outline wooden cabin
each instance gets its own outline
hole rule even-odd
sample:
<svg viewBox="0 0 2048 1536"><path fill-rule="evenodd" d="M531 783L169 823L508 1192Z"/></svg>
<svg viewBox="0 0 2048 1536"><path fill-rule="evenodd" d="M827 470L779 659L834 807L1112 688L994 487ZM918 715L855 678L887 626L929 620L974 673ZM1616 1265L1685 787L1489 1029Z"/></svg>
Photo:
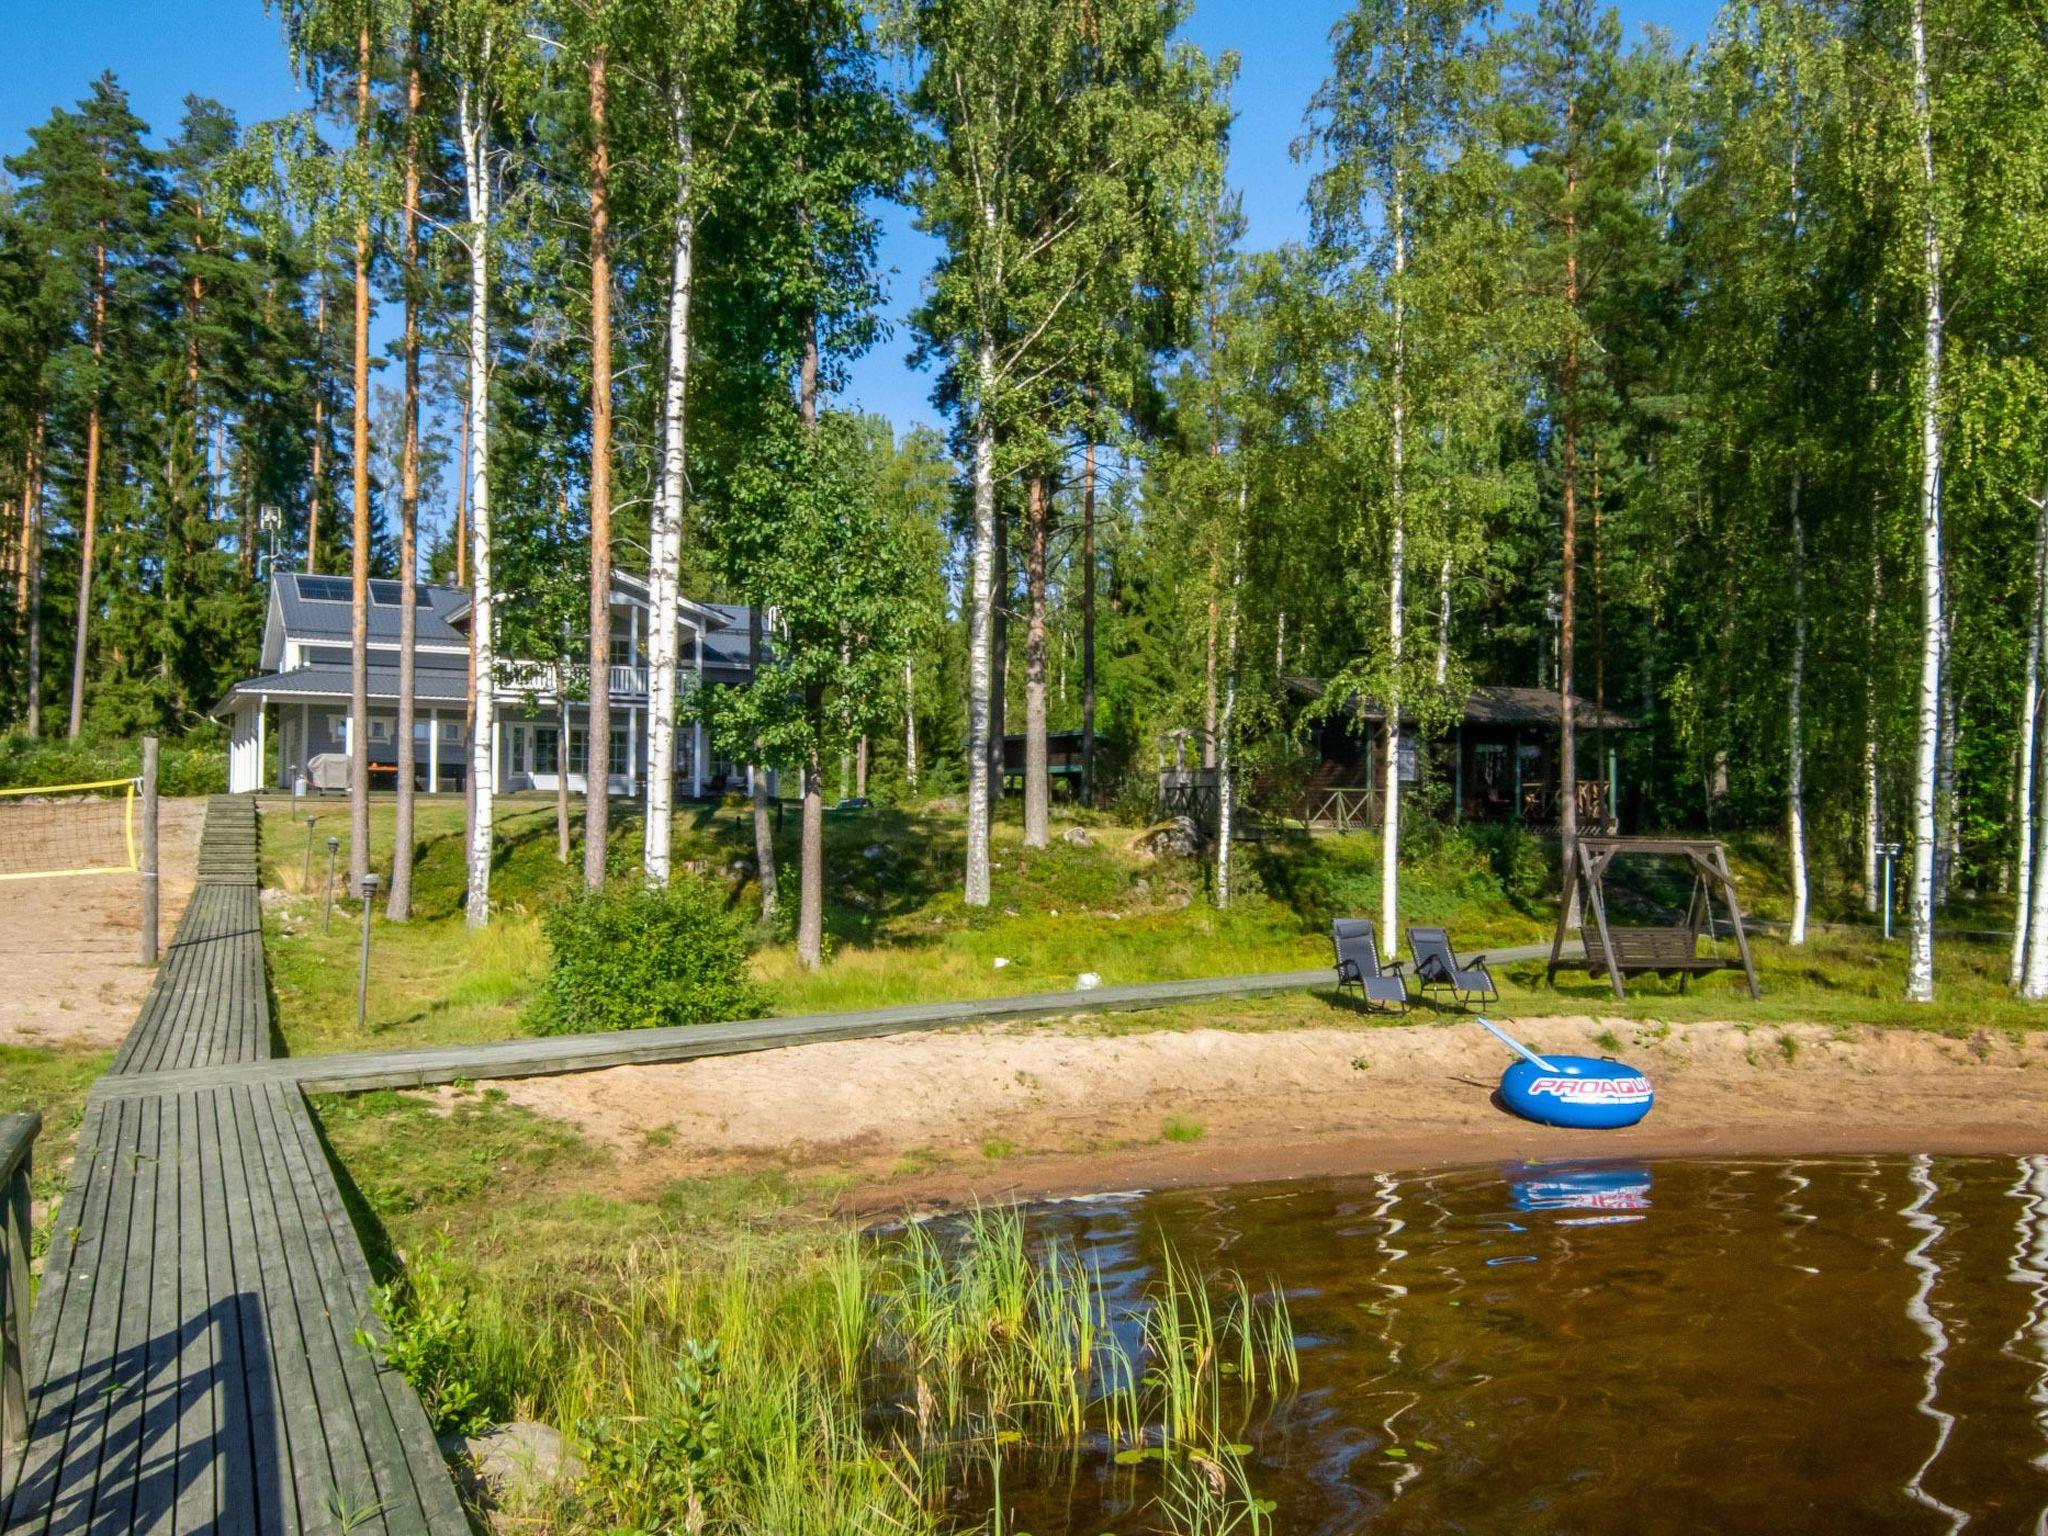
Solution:
<svg viewBox="0 0 2048 1536"><path fill-rule="evenodd" d="M1554 690L1484 684L1470 690L1457 724L1444 736L1425 741L1412 725L1404 725L1398 753L1402 783L1419 783L1426 765L1431 780L1450 785L1448 815L1456 821L1521 822L1536 830L1559 826L1558 746L1560 737L1559 696ZM1268 814L1316 828L1347 830L1381 825L1386 713L1376 703L1356 697L1316 722L1311 739L1315 759L1306 782L1282 803L1261 806ZM1575 699L1579 776L1577 787L1578 825L1587 832L1614 832L1626 817L1626 797L1616 771L1617 752L1602 734L1640 729L1640 722L1582 698ZM1285 687L1305 704L1322 699L1322 680L1293 676Z"/></svg>

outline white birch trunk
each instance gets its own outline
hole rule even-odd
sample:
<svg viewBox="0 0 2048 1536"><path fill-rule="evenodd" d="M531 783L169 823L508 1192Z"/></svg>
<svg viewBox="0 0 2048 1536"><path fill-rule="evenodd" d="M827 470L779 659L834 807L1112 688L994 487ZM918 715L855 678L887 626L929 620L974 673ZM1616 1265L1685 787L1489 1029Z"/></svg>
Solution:
<svg viewBox="0 0 2048 1536"><path fill-rule="evenodd" d="M1399 954L1398 899L1400 800L1401 677L1404 641L1405 519L1404 487L1405 449L1405 364L1401 283L1405 270L1404 208L1399 177L1395 178L1389 214L1393 229L1393 266L1394 270L1391 429L1391 525L1389 543L1388 647L1389 665L1385 715L1381 927L1382 954L1390 961Z"/></svg>
<svg viewBox="0 0 2048 1536"><path fill-rule="evenodd" d="M458 90L459 126L469 217L470 296L468 335L471 503L469 520L474 711L469 770L473 808L467 853L466 923L472 929L484 928L489 919L495 719L493 687L494 653L489 460L489 248L492 212L490 173L486 158L487 117L474 83L464 79ZM563 768L566 772L567 741L562 742Z"/></svg>
<svg viewBox="0 0 2048 1536"><path fill-rule="evenodd" d="M913 791L917 790L919 777L913 661L906 653L903 664L905 741L905 770L907 786Z"/></svg>
<svg viewBox="0 0 2048 1536"><path fill-rule="evenodd" d="M650 882L663 886L670 880L674 771L673 752L677 718L679 589L686 462L686 405L691 303L694 277L693 144L686 101L678 91L671 104L678 168L667 326L667 360L662 413L662 472L654 509L649 570L650 606L648 783L644 839L644 870Z"/></svg>
<svg viewBox="0 0 2048 1536"><path fill-rule="evenodd" d="M1218 832L1216 873L1216 905L1220 910L1229 907L1234 827L1234 730L1238 677L1239 597L1241 545L1233 545L1230 606L1227 622L1225 671L1218 754ZM1246 491L1241 481L1238 508L1240 526L1244 518Z"/></svg>
<svg viewBox="0 0 2048 1536"><path fill-rule="evenodd" d="M994 383L995 363L993 345L985 339L979 346L977 365L981 393L976 403L973 475L975 543L970 582L968 741L968 796L964 901L968 906L987 906L990 901L990 796L989 748L992 685L993 571L995 532L995 439L986 401Z"/></svg>
<svg viewBox="0 0 2048 1536"><path fill-rule="evenodd" d="M1922 178L1924 292L1921 408L1922 467L1920 501L1923 628L1918 700L1914 796L1914 858L1910 904L1910 936L1906 995L1910 1002L1934 1000L1932 937L1935 889L1937 770L1940 743L1944 610L1941 511L1942 443L1938 411L1943 338L1941 253L1934 197L1936 188L1928 73L1924 0L1914 0L1911 16L1914 109Z"/></svg>
<svg viewBox="0 0 2048 1536"><path fill-rule="evenodd" d="M1882 563L1877 541L1878 534L1876 509L1873 503L1871 523L1871 589L1866 611L1865 701L1863 763L1864 795L1862 837L1864 900L1866 911L1875 915L1880 903L1878 846L1881 829L1881 817L1876 685L1877 645L1882 594Z"/></svg>
<svg viewBox="0 0 2048 1536"><path fill-rule="evenodd" d="M2034 848L2035 792L2039 746L2037 731L2041 697L2040 677L2044 627L2044 600L2048 600L2048 486L2035 504L2037 510L2031 615L2019 724L2020 737L2017 782L2017 879L2015 903L2015 926L2009 971L2009 983L2018 990L2024 987L2029 953L2032 886L2038 871Z"/></svg>
<svg viewBox="0 0 2048 1536"><path fill-rule="evenodd" d="M1793 600L1794 639L1790 668L1788 710L1788 849L1791 869L1792 907L1788 944L1798 947L1806 942L1809 907L1809 894L1803 799L1804 756L1803 743L1803 702L1807 640L1805 544L1800 502L1801 476L1795 469L1789 493Z"/></svg>
<svg viewBox="0 0 2048 1536"><path fill-rule="evenodd" d="M1450 652L1450 637L1452 613L1452 560L1448 551L1442 558L1439 571L1436 649L1433 674L1435 684L1440 691L1447 683Z"/></svg>
<svg viewBox="0 0 2048 1536"><path fill-rule="evenodd" d="M2048 1000L2048 815L2040 814L2038 808L2033 820L2034 841L2032 859L2035 876L2031 884L2026 912L2015 915L2025 922L2027 932L2025 968L2021 986L2021 996L2030 1001ZM2035 796L2037 808L2041 800L2044 784L2048 784L2048 753L2041 752L2037 741ZM2048 590L2041 593L2041 601L2048 605Z"/></svg>

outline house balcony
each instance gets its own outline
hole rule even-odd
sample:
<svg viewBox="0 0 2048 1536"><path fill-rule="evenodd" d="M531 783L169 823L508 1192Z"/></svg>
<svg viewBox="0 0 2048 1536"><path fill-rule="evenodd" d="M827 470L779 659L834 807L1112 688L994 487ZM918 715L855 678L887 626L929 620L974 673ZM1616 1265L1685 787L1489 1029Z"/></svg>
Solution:
<svg viewBox="0 0 2048 1536"><path fill-rule="evenodd" d="M565 692L577 698L589 698L590 666L586 663L562 663L520 660L502 663L499 668L498 692L502 695L533 695L559 699ZM643 666L613 665L608 668L608 693L615 700L643 701L648 695L648 669Z"/></svg>

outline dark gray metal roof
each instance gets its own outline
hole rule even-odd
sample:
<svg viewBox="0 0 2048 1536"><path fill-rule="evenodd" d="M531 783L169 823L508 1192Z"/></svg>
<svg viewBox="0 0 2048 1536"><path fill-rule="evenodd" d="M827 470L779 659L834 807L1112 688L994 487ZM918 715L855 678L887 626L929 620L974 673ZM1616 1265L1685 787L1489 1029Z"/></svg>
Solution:
<svg viewBox="0 0 2048 1536"><path fill-rule="evenodd" d="M1478 685L1471 688L1462 710L1463 721L1473 724L1552 727L1559 725L1559 695L1555 690L1501 685ZM1575 720L1584 729L1632 730L1642 727L1638 720L1575 695ZM1385 710L1378 702L1354 695L1346 701L1346 710L1356 718L1372 721L1384 720ZM1326 687L1321 679L1299 676L1283 678L1284 686L1301 697L1320 699Z"/></svg>
<svg viewBox="0 0 2048 1536"><path fill-rule="evenodd" d="M350 639L352 606L347 595L347 578L281 572L275 579L286 635L295 640ZM421 584L416 626L417 642L422 645L467 646L467 634L453 627L452 620L468 603L468 594L464 589ZM367 629L371 641L397 642L400 635L399 582L376 581L367 610ZM308 595L340 590L340 599Z"/></svg>
<svg viewBox="0 0 2048 1536"><path fill-rule="evenodd" d="M350 696L351 674L346 666L313 665L247 679L237 683L211 712L218 715L237 697L266 696L274 700L290 698L346 700ZM424 705L464 704L467 697L467 672L463 669L421 667L415 670L415 698ZM367 672L367 691L371 700L396 702L398 694L398 668L373 666Z"/></svg>

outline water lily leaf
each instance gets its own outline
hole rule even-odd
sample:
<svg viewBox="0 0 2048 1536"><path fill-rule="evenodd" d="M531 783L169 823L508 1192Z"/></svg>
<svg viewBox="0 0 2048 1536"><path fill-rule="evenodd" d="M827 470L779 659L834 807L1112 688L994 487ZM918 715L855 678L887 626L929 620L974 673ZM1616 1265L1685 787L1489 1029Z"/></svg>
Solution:
<svg viewBox="0 0 2048 1536"><path fill-rule="evenodd" d="M1116 1464L1128 1466L1140 1464L1147 1459L1147 1451L1142 1448L1132 1448L1116 1452L1113 1459Z"/></svg>
<svg viewBox="0 0 2048 1536"><path fill-rule="evenodd" d="M1414 1444L1418 1448L1425 1451L1434 1452L1440 1448L1437 1445L1427 1440L1418 1439Z"/></svg>
<svg viewBox="0 0 2048 1536"><path fill-rule="evenodd" d="M996 1432L994 1439L997 1444L1006 1444L1020 1442L1024 1436L1020 1430L1007 1429Z"/></svg>
<svg viewBox="0 0 2048 1536"><path fill-rule="evenodd" d="M1404 1448L1397 1446L1388 1446L1383 1448L1383 1455L1397 1459L1407 1459L1408 1451Z"/></svg>

